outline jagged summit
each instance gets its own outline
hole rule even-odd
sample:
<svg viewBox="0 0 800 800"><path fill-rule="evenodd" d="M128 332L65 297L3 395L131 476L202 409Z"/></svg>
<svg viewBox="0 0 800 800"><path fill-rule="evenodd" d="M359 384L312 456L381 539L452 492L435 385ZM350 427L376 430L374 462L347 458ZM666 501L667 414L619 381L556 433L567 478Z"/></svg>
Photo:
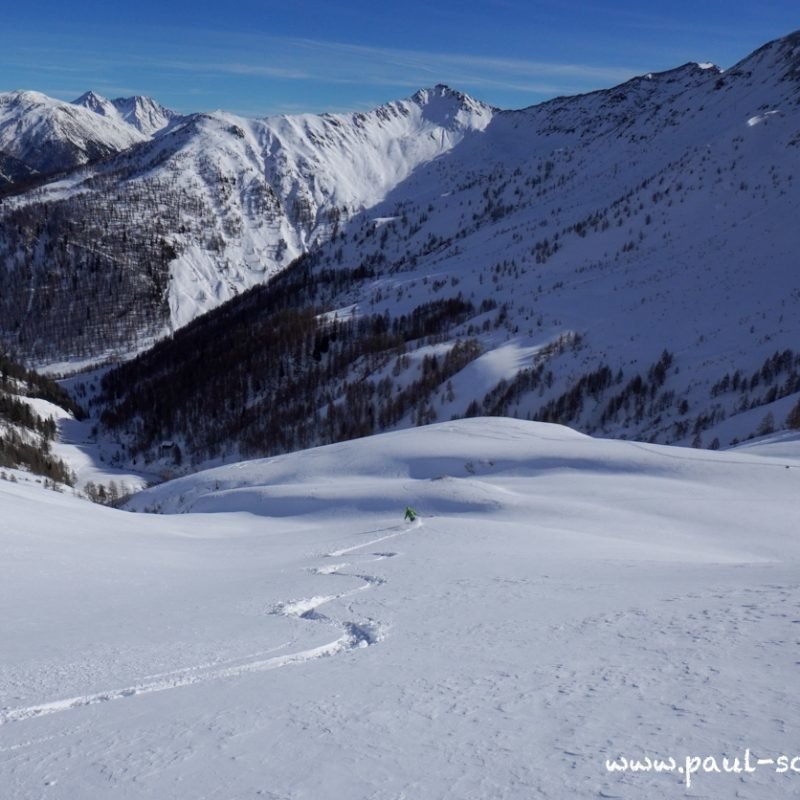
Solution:
<svg viewBox="0 0 800 800"><path fill-rule="evenodd" d="M107 110L110 105L110 101L105 97L90 90L81 95L80 97L72 101L73 105L83 106L102 115L107 115Z"/></svg>
<svg viewBox="0 0 800 800"><path fill-rule="evenodd" d="M110 100L99 94L90 90L73 101L73 105L84 107L100 115L132 126L147 136L153 136L163 131L180 119L181 115L163 106L152 98L144 96L135 96Z"/></svg>
<svg viewBox="0 0 800 800"><path fill-rule="evenodd" d="M453 88L445 84L440 83L430 87L424 87L420 89L411 96L411 99L418 104L423 105L442 100L459 104L465 107L490 108L488 105L459 90Z"/></svg>
<svg viewBox="0 0 800 800"><path fill-rule="evenodd" d="M488 124L496 110L492 107L444 84L437 84L433 87L420 89L409 100L423 109L423 117L430 121L448 128L455 126L482 129Z"/></svg>

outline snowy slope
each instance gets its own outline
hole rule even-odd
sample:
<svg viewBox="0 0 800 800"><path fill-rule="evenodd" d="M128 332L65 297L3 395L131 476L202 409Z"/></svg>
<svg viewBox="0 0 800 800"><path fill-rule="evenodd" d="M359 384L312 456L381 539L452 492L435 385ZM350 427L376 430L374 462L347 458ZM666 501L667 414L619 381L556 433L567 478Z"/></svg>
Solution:
<svg viewBox="0 0 800 800"><path fill-rule="evenodd" d="M466 799L552 797L770 797L790 795L797 776L765 765L746 775L694 774L688 791L681 773L608 773L605 759L626 757L728 757L796 755L792 731L800 711L795 691L798 589L797 456L718 454L591 439L556 426L482 418L450 423L215 470L147 491L133 502L186 513L162 516L128 514L0 481L0 548L6 575L1 583L0 778L9 797L156 798L216 797ZM422 515L416 524L401 521L409 503Z"/></svg>
<svg viewBox="0 0 800 800"><path fill-rule="evenodd" d="M441 85L368 113L284 116L259 120L244 120L220 112L204 120L197 139L181 151L178 182L196 191L199 175L208 204L222 219L218 256L197 245L196 237L176 237L180 253L170 268L170 305L172 325L176 328L264 279L337 231L356 212L374 205L418 167L457 145L469 132L482 130L491 120L492 109Z"/></svg>
<svg viewBox="0 0 800 800"><path fill-rule="evenodd" d="M770 413L779 429L800 389L795 350L800 331L795 266L798 241L795 218L800 199L798 35L767 45L727 72L691 64L669 72L642 76L612 90L556 100L523 111L496 113L484 133L417 171L382 203L355 220L344 237L325 246L317 259L322 267L382 263L377 278L339 297L340 313L406 314L432 298L465 297L476 305L490 297L503 312L473 319L453 331L451 340L477 334L487 353L466 374L455 379L457 402L433 402L439 420L465 413L474 398L484 412L556 418L590 432L671 442L727 445L755 433ZM616 409L612 404L638 376L645 385L666 350L671 356L663 384L639 401L629 391ZM538 383L498 405L490 395L504 381L510 385L523 367L544 369ZM614 377L609 386L589 392L578 383L605 365ZM774 355L788 351L792 366L773 368ZM737 370L747 388L730 383Z"/></svg>
<svg viewBox="0 0 800 800"><path fill-rule="evenodd" d="M391 103L367 113L283 116L261 120L246 120L220 112L203 120L197 138L179 152L180 169L175 179L193 194L205 193L208 205L223 217L218 256L199 246L195 237L176 237L180 256L171 264L170 303L172 325L178 327L272 274L298 256L333 235L356 212L375 205L419 167L459 144L470 132L483 130L493 117L491 108L442 85L419 92L408 100Z"/></svg>
<svg viewBox="0 0 800 800"><path fill-rule="evenodd" d="M92 433L93 424L91 420L78 420L70 411L41 398L30 397L21 399L42 419L52 418L57 426L57 434L51 446L52 454L66 464L75 477L74 488L78 493L85 493L87 484L102 485L106 490L113 482L119 497L145 487L149 482L158 480L159 476L152 473L144 475L115 468L108 463L109 459L106 450Z"/></svg>

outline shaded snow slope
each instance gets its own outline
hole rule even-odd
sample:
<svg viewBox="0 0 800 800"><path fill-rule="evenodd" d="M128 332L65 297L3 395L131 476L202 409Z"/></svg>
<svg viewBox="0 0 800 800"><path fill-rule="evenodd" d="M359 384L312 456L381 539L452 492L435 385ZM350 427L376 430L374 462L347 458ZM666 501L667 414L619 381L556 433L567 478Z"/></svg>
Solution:
<svg viewBox="0 0 800 800"><path fill-rule="evenodd" d="M496 113L484 132L416 172L381 204L353 221L347 237L324 246L318 260L323 268L364 263L379 264L376 277L338 300L342 314L408 313L426 301L461 296L476 304L490 298L500 309L493 315L477 316L453 331L451 340L476 335L486 352L482 366L507 364L510 351L531 352L557 342L574 342L553 357L526 359L519 367L544 368L540 382L510 392L510 401L498 404L519 370L511 368L492 382L489 369L480 381L464 381L455 401L431 400L438 419L464 413L477 398L479 411L554 419L596 434L725 447L757 432L769 414L779 430L800 389L796 366L774 370L770 359L785 352L794 361L800 321L797 311L795 210L800 202L797 35L767 45L725 73L691 64L671 71L639 77L611 90L551 101L522 111ZM629 386L648 382L665 350L672 358L662 386L647 386L647 397L636 400ZM616 378L602 390L578 385L603 367Z"/></svg>

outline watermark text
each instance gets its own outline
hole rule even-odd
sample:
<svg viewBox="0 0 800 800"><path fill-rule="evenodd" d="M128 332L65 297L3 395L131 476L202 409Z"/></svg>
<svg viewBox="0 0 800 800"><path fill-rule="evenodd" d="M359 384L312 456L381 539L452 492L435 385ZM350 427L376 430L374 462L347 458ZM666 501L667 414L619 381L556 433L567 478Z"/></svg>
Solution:
<svg viewBox="0 0 800 800"><path fill-rule="evenodd" d="M756 757L748 747L742 756L705 756L689 755L679 759L672 757L663 758L651 757L646 755L638 758L630 758L622 756L616 759L607 759L605 763L607 772L612 773L638 773L642 772L669 773L676 773L682 776L686 788L690 788L694 776L701 774L752 774L761 769L771 769L777 774L800 774L800 756L779 755L772 757Z"/></svg>

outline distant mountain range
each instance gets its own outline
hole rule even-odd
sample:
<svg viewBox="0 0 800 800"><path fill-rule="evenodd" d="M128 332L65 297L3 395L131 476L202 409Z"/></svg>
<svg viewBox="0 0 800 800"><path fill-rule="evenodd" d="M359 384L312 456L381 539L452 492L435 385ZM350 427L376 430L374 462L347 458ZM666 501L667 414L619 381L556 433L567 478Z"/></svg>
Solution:
<svg viewBox="0 0 800 800"><path fill-rule="evenodd" d="M164 107L154 100L148 97L136 96L110 100L90 90L74 101L73 105L81 106L99 115L122 124L126 124L132 126L146 136L151 137L163 132L183 118L180 114Z"/></svg>
<svg viewBox="0 0 800 800"><path fill-rule="evenodd" d="M6 184L14 182L15 178L62 171L118 153L146 139L147 135L117 114L112 118L79 103L73 104L62 102L31 90L0 94L0 150L12 166L11 173L4 171L2 178Z"/></svg>
<svg viewBox="0 0 800 800"><path fill-rule="evenodd" d="M0 95L0 168L7 180L0 216L0 341L32 364L87 363L144 353L135 363L143 381L148 347L170 336L156 351L162 376L188 354L183 337L228 339L235 319L237 342L274 328L264 314L314 312L316 321L305 330L317 366L329 357L314 348L330 319L355 321L348 335L370 339L369 351L357 348L345 372L307 403L306 418L317 420L300 439L313 444L340 434L319 432L356 377L394 395L420 380L425 356L437 356L437 369L413 403L381 418L377 397L364 399L364 418L352 427L362 432L469 413L496 413L552 419L601 434L720 446L781 422L799 389L795 351L800 335L797 214L800 195L800 33L764 45L728 71L697 63L641 76L617 87L513 111L500 111L441 84L367 113L283 116L253 121L221 112L180 116L143 97L110 101L88 92L72 105L29 92ZM251 376L241 391L242 408L256 408L293 370L287 361L281 375ZM186 434L174 421L157 425L149 445ZM237 450L236 433L217 448L198 448L198 460ZM374 340L380 316L397 336L384 351ZM105 400L112 405L133 389L122 380ZM472 342L453 362L441 382L443 357ZM298 366L305 356L289 349L281 354ZM196 318L228 301L232 304L203 321ZM220 368L240 368L221 357Z"/></svg>
<svg viewBox="0 0 800 800"><path fill-rule="evenodd" d="M120 108L161 108L141 98L110 104L87 94L81 100L88 108L36 99L15 125L23 131L14 156L45 152L37 141L46 115L53 148L87 160L93 152L107 154L132 141L123 151L6 199L4 206L9 235L0 237L0 257L17 266L7 273L0 306L8 315L3 331L22 354L41 362L52 357L98 356L113 348L137 349L265 279L328 238L358 212L376 204L420 166L460 143L467 133L486 128L494 114L490 108L446 87L438 87L364 114L281 117L252 121L223 113L191 115L179 120L162 109L155 117L165 126L149 137L118 114ZM79 287L82 291L65 293L65 287ZM10 100L3 107L18 107Z"/></svg>

